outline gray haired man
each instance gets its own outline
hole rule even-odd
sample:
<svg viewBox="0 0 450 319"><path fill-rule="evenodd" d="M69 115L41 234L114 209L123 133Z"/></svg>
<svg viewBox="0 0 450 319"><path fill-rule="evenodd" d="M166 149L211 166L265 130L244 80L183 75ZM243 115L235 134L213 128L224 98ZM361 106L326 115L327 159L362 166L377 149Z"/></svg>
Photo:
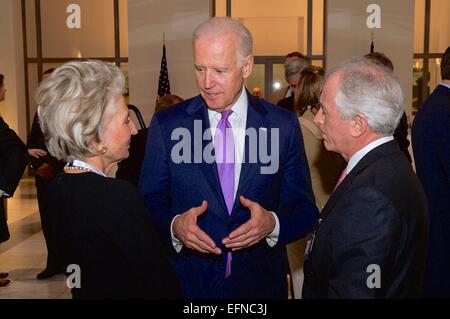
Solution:
<svg viewBox="0 0 450 319"><path fill-rule="evenodd" d="M320 99L321 107L314 119L319 126L327 149L341 154L348 163L321 214L321 221L310 244L305 260L303 298L419 298L422 285L427 243L427 208L425 194L419 181L392 135L403 113L403 100L401 88L391 71L366 60L358 59L345 62L331 70L325 77Z"/></svg>

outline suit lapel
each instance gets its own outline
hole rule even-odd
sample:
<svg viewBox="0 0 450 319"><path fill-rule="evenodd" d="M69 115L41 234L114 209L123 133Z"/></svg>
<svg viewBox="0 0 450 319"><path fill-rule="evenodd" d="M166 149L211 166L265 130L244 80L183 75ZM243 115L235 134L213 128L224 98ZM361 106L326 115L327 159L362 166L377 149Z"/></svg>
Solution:
<svg viewBox="0 0 450 319"><path fill-rule="evenodd" d="M250 163L249 144L249 139L246 135L244 147L244 162L241 167L239 182L233 207L232 214L240 205L239 197L243 194L248 194L250 186L252 185L252 179L259 174L259 169L262 163ZM270 141L270 131L265 117L266 111L260 103L247 92L248 104L246 128L256 128L259 142L260 128L265 128L268 135L268 141ZM186 126L194 137L194 125L195 121L201 121L202 125L202 135L205 130L210 128L210 125L207 106L199 95L186 109L189 116L185 123L185 128ZM216 163L207 163L203 159L199 165L201 172L213 191L215 192L218 199L223 208L224 217L228 218L227 210L220 184ZM195 143L200 142L194 138L192 140L192 158L194 158ZM202 152L212 140L202 140ZM269 142L269 147L268 152L271 153Z"/></svg>
<svg viewBox="0 0 450 319"><path fill-rule="evenodd" d="M381 145L372 150L364 156L346 177L339 186L336 190L330 197L328 201L322 211L321 216L322 221L332 211L341 198L349 189L354 179L363 171L369 166L376 161L382 157L390 155L398 149L398 145L396 145L396 141L394 140Z"/></svg>
<svg viewBox="0 0 450 319"><path fill-rule="evenodd" d="M234 212L239 206L240 202L239 197L249 193L249 188L255 183L254 178L259 175L259 170L261 165L258 158L257 163L250 163L251 156L250 152L249 137L246 135L243 153L243 161L241 169L238 187L233 208ZM246 129L252 128L256 129L257 139L259 143L259 140L262 133L267 132L268 141L270 141L270 131L265 117L266 111L256 98L255 100L247 91L248 103ZM268 143L268 151L270 155L270 143ZM261 128L266 131L260 132ZM256 149L254 144L252 149Z"/></svg>
<svg viewBox="0 0 450 319"><path fill-rule="evenodd" d="M210 128L210 124L208 112L208 109L202 98L199 95L196 99L186 110L190 117L186 121L186 127L188 127L192 135L190 136L194 137L195 131L194 125L196 120L202 125L201 134L202 134L200 146L195 144L200 142L199 138L192 138L191 153L192 151L192 159L194 159L195 153L194 155L195 150L201 150L201 162L198 163L200 170L211 189L215 194L222 208L220 215L225 218L228 218L228 215L224 197L221 188L216 164L214 161L208 164L203 156L203 151L207 148L208 144L212 143L212 139L203 139L203 135L206 130Z"/></svg>

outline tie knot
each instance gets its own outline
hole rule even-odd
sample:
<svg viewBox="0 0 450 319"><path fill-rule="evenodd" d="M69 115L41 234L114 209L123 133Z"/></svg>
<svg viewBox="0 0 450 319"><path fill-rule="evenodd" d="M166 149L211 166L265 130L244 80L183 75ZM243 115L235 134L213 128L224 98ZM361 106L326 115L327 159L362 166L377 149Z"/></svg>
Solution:
<svg viewBox="0 0 450 319"><path fill-rule="evenodd" d="M231 110L232 109L225 111L221 113L221 119L226 120L224 121L228 120L229 116L231 115L233 111Z"/></svg>

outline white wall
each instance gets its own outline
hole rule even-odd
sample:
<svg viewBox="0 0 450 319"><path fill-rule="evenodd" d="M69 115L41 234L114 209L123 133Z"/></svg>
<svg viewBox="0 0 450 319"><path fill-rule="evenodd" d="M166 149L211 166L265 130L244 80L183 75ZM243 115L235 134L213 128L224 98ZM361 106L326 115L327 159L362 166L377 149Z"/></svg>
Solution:
<svg viewBox="0 0 450 319"><path fill-rule="evenodd" d="M129 71L130 103L137 105L141 111L145 121L148 125L152 116L156 99L162 52L162 42L163 34L165 32L168 69L171 88L171 93L186 99L198 94L194 76L191 41L192 33L196 26L210 17L210 0L173 0L169 1L163 0L128 0Z"/></svg>
<svg viewBox="0 0 450 319"><path fill-rule="evenodd" d="M254 43L254 55L279 55L284 56L287 52L300 51L306 54L307 36L307 0L279 0L275 1L271 0L242 0L232 2L232 17L240 20L252 32Z"/></svg>
<svg viewBox="0 0 450 319"><path fill-rule="evenodd" d="M450 1L446 0L432 0L431 3L431 8L430 16L431 14L430 25L430 52L435 53L444 52L450 44Z"/></svg>
<svg viewBox="0 0 450 319"><path fill-rule="evenodd" d="M327 38L327 68L349 58L363 55L369 52L371 35L366 23L367 18L370 14L366 12L367 6L372 3L377 4L381 7L381 29L374 29L374 37L375 51L383 52L391 59L394 65L394 71L399 80L402 87L405 99L404 105L406 113L410 119L411 114L412 94L413 38L414 34L414 0L357 0L333 0L327 2L328 17L326 34Z"/></svg>
<svg viewBox="0 0 450 319"><path fill-rule="evenodd" d="M47 58L56 57L114 57L114 12L113 1L109 0L46 0L41 2L41 14L42 48L43 56ZM65 11L70 4L77 4L80 8L81 28L68 29L66 21L70 14Z"/></svg>
<svg viewBox="0 0 450 319"><path fill-rule="evenodd" d="M0 73L5 74L5 85L7 89L6 100L0 103L0 113L9 126L16 131L25 142L27 133L26 122L24 78L23 59L22 37L21 18L20 1L10 0L0 0Z"/></svg>

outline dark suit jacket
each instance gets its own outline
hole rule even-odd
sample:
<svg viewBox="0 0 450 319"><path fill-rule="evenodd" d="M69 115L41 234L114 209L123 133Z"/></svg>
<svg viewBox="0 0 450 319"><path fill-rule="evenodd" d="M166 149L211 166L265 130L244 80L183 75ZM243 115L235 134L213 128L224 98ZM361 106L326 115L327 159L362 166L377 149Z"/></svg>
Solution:
<svg viewBox="0 0 450 319"><path fill-rule="evenodd" d="M420 298L425 263L427 239L427 208L425 195L419 181L395 141L391 141L376 148L366 154L330 197L321 214L322 220L317 230L312 250L305 258L303 296L308 299L317 298ZM367 282L376 283L375 277L368 276L380 274L380 288L369 288ZM381 273L374 272L370 265L378 265Z"/></svg>
<svg viewBox="0 0 450 319"><path fill-rule="evenodd" d="M289 97L282 99L277 102L277 105L283 108L292 112L294 112L294 94L291 94Z"/></svg>
<svg viewBox="0 0 450 319"><path fill-rule="evenodd" d="M64 163L49 154L47 147L45 143L45 139L39 123L39 119L36 112L34 117L31 129L28 138L27 145L27 149L41 149L47 152L48 154L40 158L36 158L31 156L29 158L32 166L35 171L42 165L46 163L52 166L56 174L63 171Z"/></svg>
<svg viewBox="0 0 450 319"><path fill-rule="evenodd" d="M140 129L136 135L131 136L131 141L129 151L129 157L125 159L118 163L118 169L116 173L116 178L127 180L137 187L141 169L145 154L146 143L147 141L148 128L143 128L145 129Z"/></svg>
<svg viewBox="0 0 450 319"><path fill-rule="evenodd" d="M49 184L45 209L53 216L53 231L56 237L58 256L62 261L64 268L74 264L80 267L81 287L72 289L73 298L177 298L181 296L178 282L166 259L165 252L147 212L144 202L136 188L126 181L108 178L90 172L79 174L71 174L61 173Z"/></svg>
<svg viewBox="0 0 450 319"><path fill-rule="evenodd" d="M397 141L402 151L403 152L410 163L412 162L412 159L408 149L410 143L407 137L408 135L408 125L407 120L406 113L404 112L394 133L394 137L396 141Z"/></svg>
<svg viewBox="0 0 450 319"><path fill-rule="evenodd" d="M292 114L262 100L251 97L247 92L249 101L247 119L247 128L256 128L262 136L266 135L270 141L272 128L279 128L279 141L275 141L279 149L279 170L273 174L260 174L260 168L267 165L260 162L249 164L249 144L246 136L244 156L236 198L232 212L229 217L221 190L215 162L208 164L202 158L201 163L174 163L171 158L172 149L179 141L170 139L175 129L186 128L193 138L192 140L185 140L191 148L188 154L193 154L194 150L211 143L211 139L195 144L194 139L200 137L200 133L210 127L207 107L202 98L198 96L154 115L149 131L147 142L147 148L139 185L149 211L156 223L164 242L174 251L171 240L170 227L173 218L195 206L199 206L203 200L208 200L208 210L198 220L199 227L207 233L223 251L222 255L203 254L184 247L172 260L172 264L181 282L184 295L188 298L287 298L286 273L288 268L285 245L309 233L318 216L311 188L310 178L298 119ZM231 276L225 281L226 248L222 244L222 239L249 219L250 215L248 210L239 203L240 194L258 203L264 208L277 214L280 224L280 235L277 244L271 249L264 238L257 244L234 253ZM202 125L202 131L194 133L194 120ZM271 154L270 142L267 154Z"/></svg>
<svg viewBox="0 0 450 319"><path fill-rule="evenodd" d="M11 195L12 197L23 173L27 162L27 154L24 143L20 139L13 130L12 131L0 116L0 189ZM9 239L9 233L6 221L6 216L3 204L3 199L0 199L0 243Z"/></svg>
<svg viewBox="0 0 450 319"><path fill-rule="evenodd" d="M450 175L450 89L439 85L421 107L415 118L412 129L412 138L417 174L423 185L428 200L430 225L430 235L424 289L424 297L435 298L433 297L450 298Z"/></svg>

